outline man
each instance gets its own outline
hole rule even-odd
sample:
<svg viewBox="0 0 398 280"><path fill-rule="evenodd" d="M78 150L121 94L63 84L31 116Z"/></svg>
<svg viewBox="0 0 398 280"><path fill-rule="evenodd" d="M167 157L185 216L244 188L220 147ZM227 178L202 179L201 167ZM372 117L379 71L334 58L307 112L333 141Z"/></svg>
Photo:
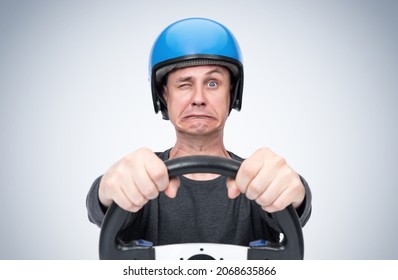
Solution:
<svg viewBox="0 0 398 280"><path fill-rule="evenodd" d="M239 46L233 34L221 24L207 19L192 18L179 21L166 28L155 41L151 54L150 75L155 112L161 112L164 119L172 121L176 132L176 143L172 148L160 153L155 153L146 148L141 148L126 156L116 163L102 176L97 179L92 186L87 197L87 207L90 221L100 226L107 209L113 201L124 209L132 212L130 221L125 233L126 239L147 239L157 245L192 242L226 243L247 246L250 241L261 239L275 241L279 239L278 228L267 213L279 211L292 204L297 211L302 227L308 221L311 211L311 193L307 184L286 162L283 158L267 148L260 148L251 156L244 160L226 149L224 145L223 134L225 123L232 109L241 110L243 87L243 68ZM214 174L190 174L176 178L169 178L164 160L191 155L210 155L243 161L235 180Z"/></svg>

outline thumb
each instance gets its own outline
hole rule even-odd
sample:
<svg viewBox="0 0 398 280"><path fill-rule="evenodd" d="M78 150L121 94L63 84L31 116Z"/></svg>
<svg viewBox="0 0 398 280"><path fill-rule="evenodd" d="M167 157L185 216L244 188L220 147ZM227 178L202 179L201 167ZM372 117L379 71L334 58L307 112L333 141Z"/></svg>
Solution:
<svg viewBox="0 0 398 280"><path fill-rule="evenodd" d="M180 181L179 181L178 177L174 177L176 178L171 178L167 187L164 192L169 198L175 198L180 185Z"/></svg>
<svg viewBox="0 0 398 280"><path fill-rule="evenodd" d="M227 186L228 196L230 199L234 199L238 197L240 194L241 193L238 187L237 187L236 183L234 179L228 178L226 184Z"/></svg>

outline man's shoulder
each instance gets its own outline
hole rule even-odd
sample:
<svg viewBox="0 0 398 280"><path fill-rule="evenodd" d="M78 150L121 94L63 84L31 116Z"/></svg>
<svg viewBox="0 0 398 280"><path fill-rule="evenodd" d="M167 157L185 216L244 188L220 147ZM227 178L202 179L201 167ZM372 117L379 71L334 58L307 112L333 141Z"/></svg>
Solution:
<svg viewBox="0 0 398 280"><path fill-rule="evenodd" d="M171 149L168 149L162 152L155 152L155 153L160 159L164 161L169 159L169 153Z"/></svg>
<svg viewBox="0 0 398 280"><path fill-rule="evenodd" d="M241 163L244 159L241 157L230 151L228 151L229 154L233 160L241 161Z"/></svg>

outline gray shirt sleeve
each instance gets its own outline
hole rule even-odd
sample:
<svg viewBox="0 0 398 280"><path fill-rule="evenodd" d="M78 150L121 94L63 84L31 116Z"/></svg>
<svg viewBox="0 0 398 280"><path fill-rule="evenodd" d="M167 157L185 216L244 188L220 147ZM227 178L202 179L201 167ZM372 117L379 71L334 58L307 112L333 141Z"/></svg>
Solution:
<svg viewBox="0 0 398 280"><path fill-rule="evenodd" d="M296 210L298 214L300 221L301 226L304 227L305 225L308 221L311 215L312 207L312 195L311 190L307 182L303 177L299 175L305 189L305 197L303 202Z"/></svg>
<svg viewBox="0 0 398 280"><path fill-rule="evenodd" d="M102 223L103 220L105 215L106 209L100 202L99 199L98 190L99 192L99 186L102 176L99 176L93 183L88 193L86 200L86 204L88 215L88 217L89 221L95 224L99 227L101 227Z"/></svg>

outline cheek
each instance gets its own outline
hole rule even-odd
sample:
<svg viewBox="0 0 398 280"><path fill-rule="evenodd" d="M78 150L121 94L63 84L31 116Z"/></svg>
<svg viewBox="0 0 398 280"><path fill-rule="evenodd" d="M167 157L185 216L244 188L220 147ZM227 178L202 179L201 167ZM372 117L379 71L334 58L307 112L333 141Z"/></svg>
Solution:
<svg viewBox="0 0 398 280"><path fill-rule="evenodd" d="M188 105L189 104L189 100L187 101L186 99L180 98L173 98L170 96L169 96L167 104L168 111L170 119L175 118L177 118L184 110Z"/></svg>
<svg viewBox="0 0 398 280"><path fill-rule="evenodd" d="M168 107L171 109L176 109L180 108L186 103L183 98L179 97L181 98L169 98L168 103Z"/></svg>
<svg viewBox="0 0 398 280"><path fill-rule="evenodd" d="M229 114L230 102L231 99L230 94L227 94L219 98L219 100L217 100L218 107L222 109L221 110L225 111L227 115Z"/></svg>

